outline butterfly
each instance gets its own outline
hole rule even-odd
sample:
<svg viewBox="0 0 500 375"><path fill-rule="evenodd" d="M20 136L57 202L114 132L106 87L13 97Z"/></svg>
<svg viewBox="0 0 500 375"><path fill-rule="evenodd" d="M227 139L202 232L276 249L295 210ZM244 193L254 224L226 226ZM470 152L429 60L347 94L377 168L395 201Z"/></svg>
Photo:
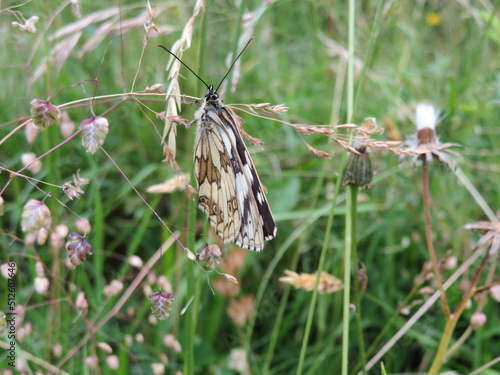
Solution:
<svg viewBox="0 0 500 375"><path fill-rule="evenodd" d="M236 62L251 41L251 39L236 58L217 88L207 84L181 60L164 46L159 45L191 71L208 88L203 101L195 114L195 119L186 126L197 123L194 157L194 168L198 189L198 205L208 216L209 221L214 228L217 235L222 238L224 243L233 242L240 247L255 251L263 250L264 242L272 239L276 236L277 228L275 223L261 183L250 155L239 130L234 114L223 105L223 101L219 98L218 90Z"/></svg>

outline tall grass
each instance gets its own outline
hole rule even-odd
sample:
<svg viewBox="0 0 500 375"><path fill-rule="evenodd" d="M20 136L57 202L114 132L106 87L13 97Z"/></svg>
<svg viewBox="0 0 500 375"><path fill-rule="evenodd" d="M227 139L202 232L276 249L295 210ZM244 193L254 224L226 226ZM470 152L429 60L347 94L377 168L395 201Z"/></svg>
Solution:
<svg viewBox="0 0 500 375"><path fill-rule="evenodd" d="M0 372L7 373L459 373L499 374L500 340L499 302L494 297L499 284L498 255L487 250L500 231L494 215L498 211L499 2L352 2L350 15L347 1L80 3L82 19L71 10L71 4L51 1L13 4L1 9L0 191L4 202L1 216L0 263L16 262L16 370L9 366L6 336L0 342ZM192 260L198 248L219 241L196 206L196 194L182 182L170 193L152 195L147 188L169 180L171 187L177 180L192 184L194 127L187 129L167 117L178 115L190 121L197 105L183 105L182 94L187 100L204 96L204 86L182 66L168 65L169 57L156 44L172 48L178 42L179 50L174 51L207 82L216 84L225 75L228 64L251 35L255 38L222 88L225 105L240 104L244 132L265 142L262 145L248 145L279 228L276 239L267 242L262 253L241 250L232 245L224 245L221 262L213 272L204 263ZM455 169L434 161L428 165L428 185L422 185L421 163L414 153L402 161L401 145L368 141L373 146L370 155L376 174L368 190L339 186L347 153L344 142L363 129L337 128L341 124L365 124L365 117L375 117L384 132L366 136L379 141L399 141L416 132L414 120L416 103L428 101L442 110L437 132L440 142L461 144L453 150L462 154ZM33 142L27 142L30 102L36 98L47 100L66 112L77 127L63 134L60 125L71 126L66 119L39 132ZM21 229L23 207L32 198L46 203L52 218L46 242L31 237ZM100 151L86 153L78 126L85 119L104 115L110 130ZM69 266L63 243L69 239L56 233L67 231L80 233L94 247L79 266ZM168 320L158 320L151 313L148 297L153 291L172 293L174 300ZM62 193L61 186L77 173L90 181L73 201ZM318 269L351 283L343 291L320 293L324 280ZM43 166L38 171L23 170L22 155L32 151ZM10 26L13 21L23 25L33 14L39 17L35 34ZM279 280L290 269L303 281L298 289ZM1 311L7 312L7 278L0 283ZM269 106L248 107L243 104L286 103L287 113ZM353 30L354 52L349 60L349 27ZM430 263L429 248L435 247L434 270ZM358 270L366 270L366 290ZM155 84L164 84L162 90L145 90ZM306 135L304 125L319 125ZM333 129L334 135L322 134L319 129ZM453 315L442 308L444 299ZM169 76L179 83L169 87Z"/></svg>

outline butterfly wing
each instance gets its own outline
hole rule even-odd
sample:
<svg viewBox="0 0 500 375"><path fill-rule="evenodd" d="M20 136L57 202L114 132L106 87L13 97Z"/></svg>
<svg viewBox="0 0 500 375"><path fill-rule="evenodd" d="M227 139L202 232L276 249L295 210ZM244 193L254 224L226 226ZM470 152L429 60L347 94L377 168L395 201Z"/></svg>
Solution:
<svg viewBox="0 0 500 375"><path fill-rule="evenodd" d="M238 202L236 192L236 186L235 173L231 164L222 139L214 124L213 123L201 120L199 125L195 147L195 174L197 181L199 194L198 203L201 209L207 213L210 223L214 227L216 234L222 238L224 242L233 241L240 226L240 218Z"/></svg>
<svg viewBox="0 0 500 375"><path fill-rule="evenodd" d="M230 112L223 107L205 105L199 121L198 138L196 145L195 168L199 189L199 205L208 214L210 222L224 242L232 241L243 248L256 251L262 251L265 240L273 239L276 234L276 227L264 192L249 153L241 137L240 133ZM228 207L221 207L224 203Z"/></svg>

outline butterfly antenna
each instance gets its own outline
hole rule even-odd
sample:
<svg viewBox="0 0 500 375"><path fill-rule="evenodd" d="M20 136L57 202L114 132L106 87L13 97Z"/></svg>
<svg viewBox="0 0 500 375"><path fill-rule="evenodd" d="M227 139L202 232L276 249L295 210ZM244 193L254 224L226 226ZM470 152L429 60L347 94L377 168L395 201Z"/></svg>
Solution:
<svg viewBox="0 0 500 375"><path fill-rule="evenodd" d="M225 75L220 82L215 91L218 92L219 89L221 85L225 79L229 74L237 61L246 49L250 43L254 38L253 36L252 38L250 38L244 47L238 55L233 62Z"/></svg>
<svg viewBox="0 0 500 375"><path fill-rule="evenodd" d="M176 59L183 65L194 75L208 88L209 88L209 85L197 74L186 64L178 57L172 52L164 46L158 44L157 46L165 50L166 51Z"/></svg>

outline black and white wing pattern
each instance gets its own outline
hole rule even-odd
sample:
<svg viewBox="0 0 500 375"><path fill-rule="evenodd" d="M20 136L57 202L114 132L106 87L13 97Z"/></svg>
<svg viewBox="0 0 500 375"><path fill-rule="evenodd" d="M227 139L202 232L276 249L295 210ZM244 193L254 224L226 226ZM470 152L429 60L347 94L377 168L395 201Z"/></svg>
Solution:
<svg viewBox="0 0 500 375"><path fill-rule="evenodd" d="M203 103L195 114L198 124L194 158L195 172L199 193L198 203L201 209L207 213L210 222L224 242L233 242L243 248L255 251L261 251L264 245L264 241L273 239L276 235L277 229L260 181L250 156L231 113L223 106L222 101L213 87L209 86Z"/></svg>

